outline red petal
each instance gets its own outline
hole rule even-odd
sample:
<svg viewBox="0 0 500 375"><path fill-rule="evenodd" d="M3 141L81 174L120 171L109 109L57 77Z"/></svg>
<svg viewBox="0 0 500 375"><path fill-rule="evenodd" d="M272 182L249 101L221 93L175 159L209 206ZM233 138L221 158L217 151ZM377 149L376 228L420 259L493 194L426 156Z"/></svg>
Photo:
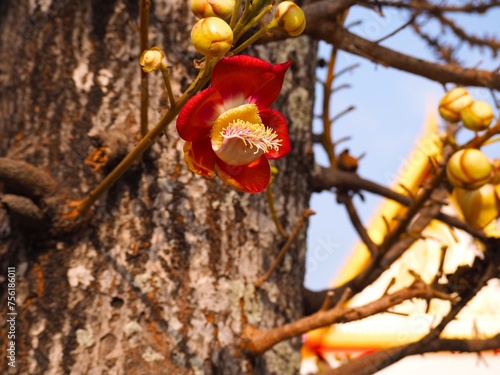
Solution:
<svg viewBox="0 0 500 375"><path fill-rule="evenodd" d="M292 62L288 62L281 64L273 65L263 60L253 57L245 55L237 55L237 56L225 58L218 62L214 68L211 81L211 87L220 92L222 98L226 104L227 109L243 104L244 102L257 104L261 109L267 107L273 103L280 93L286 71Z"/></svg>
<svg viewBox="0 0 500 375"><path fill-rule="evenodd" d="M204 138L199 138L193 142L186 142L184 145L184 155L185 161L189 169L195 173L211 178L215 176L215 168L216 156L211 147L210 139L203 137Z"/></svg>
<svg viewBox="0 0 500 375"><path fill-rule="evenodd" d="M278 151L272 150L265 154L264 155L266 158L273 159L279 158L284 156L289 153L291 149L286 118L279 112L271 109L263 109L259 111L259 116L261 117L262 121L265 126L273 129L278 135L278 139L282 139L282 144Z"/></svg>
<svg viewBox="0 0 500 375"><path fill-rule="evenodd" d="M180 112L176 122L177 130L181 138L187 141L192 141L197 137L205 135L210 131L215 120L224 110L222 99L216 89L208 88L195 95L184 105Z"/></svg>
<svg viewBox="0 0 500 375"><path fill-rule="evenodd" d="M232 166L225 163L219 159L216 160L216 170L220 179L227 184L241 191L249 193L258 193L263 191L269 184L271 176L269 163L266 158L263 156L247 165L239 166Z"/></svg>

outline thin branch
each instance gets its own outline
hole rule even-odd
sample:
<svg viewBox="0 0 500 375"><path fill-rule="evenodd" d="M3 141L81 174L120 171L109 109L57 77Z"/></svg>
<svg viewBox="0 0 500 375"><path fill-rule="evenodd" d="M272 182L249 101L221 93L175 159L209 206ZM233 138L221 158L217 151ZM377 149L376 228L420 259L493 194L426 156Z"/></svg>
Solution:
<svg viewBox="0 0 500 375"><path fill-rule="evenodd" d="M458 66L446 65L430 62L395 51L377 44L354 34L337 24L332 22L322 22L320 21L329 15L324 14L315 22L311 22L306 25L305 33L316 39L322 40L326 41L347 52L355 54L368 59L385 66L389 66L393 68L415 74L444 84L450 82L466 86L473 86L488 87L496 90L500 90L500 73ZM303 8L307 18L313 19L308 12L308 5Z"/></svg>
<svg viewBox="0 0 500 375"><path fill-rule="evenodd" d="M376 245L370 237L366 229L363 225L360 219L356 209L352 201L352 197L348 196L347 194L343 194L342 196L338 198L340 203L343 203L347 211L352 224L355 229L363 242L369 250L372 257L378 257L380 251L378 245Z"/></svg>
<svg viewBox="0 0 500 375"><path fill-rule="evenodd" d="M391 307L397 305L406 300L414 298L422 298L426 299L431 298L450 299L451 297L436 291L427 285L419 281L415 281L411 286L400 290L394 293L386 295L375 301L362 306L347 308L339 305L326 311L318 311L311 316L305 317L288 324L272 329L266 330L262 330L250 325L246 325L243 330L242 337L242 348L252 355L257 355L266 351L281 341L297 336L314 329L330 325L334 323L345 323L362 319L387 310Z"/></svg>
<svg viewBox="0 0 500 375"><path fill-rule="evenodd" d="M142 70L141 66L141 89L140 112L140 128L141 136L145 136L148 131L148 112L149 102L148 79L148 74ZM140 40L140 51L141 53L149 48L148 36L149 18L150 0L140 0L140 22L139 26Z"/></svg>
<svg viewBox="0 0 500 375"><path fill-rule="evenodd" d="M340 118L352 111L356 109L356 107L352 105L340 112L330 119L330 123L332 124L338 120ZM336 140L338 141L333 142L334 147L340 143L340 140Z"/></svg>
<svg viewBox="0 0 500 375"><path fill-rule="evenodd" d="M328 291L326 295L325 299L321 308L320 311L327 311L330 307L332 299L334 295L334 292L332 291Z"/></svg>
<svg viewBox="0 0 500 375"><path fill-rule="evenodd" d="M366 267L355 277L344 284L333 289L335 296L339 295L345 288L351 288L354 295L358 293L374 281L395 261L412 245L419 239L412 236L402 236L393 246L384 253L378 257L372 257ZM430 204L422 209L407 229L407 232L412 233L416 232L420 233L438 214L440 206L435 204ZM304 308L306 314L310 314L318 310L322 302L327 291L312 292L306 290L304 293ZM335 297L332 302L336 303Z"/></svg>
<svg viewBox="0 0 500 375"><path fill-rule="evenodd" d="M272 219L275 224L277 230L279 234L285 238L287 238L289 235L285 229L284 229L279 220L277 212L274 203L274 194L272 191L273 182L274 178L272 178L271 181L265 191L271 216Z"/></svg>
<svg viewBox="0 0 500 375"><path fill-rule="evenodd" d="M388 198L405 206L409 206L412 202L412 198L398 193L391 189L369 180L364 179L354 173L350 173L330 168L325 168L317 165L312 175L312 180L315 191L331 190L334 187L355 190L363 190ZM453 227L463 230L473 236L483 241L487 238L483 231L472 228L466 223L455 217L450 216L443 213L438 213L437 219Z"/></svg>
<svg viewBox="0 0 500 375"><path fill-rule="evenodd" d="M302 226L308 217L315 214L314 210L309 209L305 209L302 214L297 223L291 234L288 238L285 244L282 248L272 264L264 275L254 282L254 287L259 287L266 281L267 281L274 271L279 265L295 239L298 235Z"/></svg>
<svg viewBox="0 0 500 375"><path fill-rule="evenodd" d="M500 334L487 339L473 339L469 340L451 339L437 339L428 344L425 348L422 348L414 355L421 354L448 351L452 352L469 353L477 353L489 350L495 350L500 348ZM376 372L379 366L378 363L389 360L401 352L407 349L411 344L400 346L386 349L361 357L346 364L339 368L326 370L319 373L321 375L358 375Z"/></svg>
<svg viewBox="0 0 500 375"><path fill-rule="evenodd" d="M395 35L413 23L414 23L415 19L416 19L416 15L412 15L408 21L395 30L389 34L375 41L375 43L380 43L385 40Z"/></svg>
<svg viewBox="0 0 500 375"><path fill-rule="evenodd" d="M470 35L452 20L441 14L436 15L436 17L442 24L446 26L461 40L466 42L472 46L486 47L490 49L496 58L497 51L500 49L500 42L493 38L482 38L472 35Z"/></svg>
<svg viewBox="0 0 500 375"><path fill-rule="evenodd" d="M494 0L481 3L475 3L471 2L464 5L457 5L457 6L441 4L438 5L417 0L412 0L408 2L386 1L382 0L376 2L379 6L386 7L390 7L406 9L410 9L418 11L426 11L430 13L443 12L483 13L490 9L500 6L500 1ZM372 1L365 1L361 0L357 3L364 4L376 4Z"/></svg>
<svg viewBox="0 0 500 375"><path fill-rule="evenodd" d="M356 0L338 0L340 1L323 0L309 3L302 8L306 15L306 19L311 20L317 20L325 18L332 20L341 14L346 10L356 3Z"/></svg>

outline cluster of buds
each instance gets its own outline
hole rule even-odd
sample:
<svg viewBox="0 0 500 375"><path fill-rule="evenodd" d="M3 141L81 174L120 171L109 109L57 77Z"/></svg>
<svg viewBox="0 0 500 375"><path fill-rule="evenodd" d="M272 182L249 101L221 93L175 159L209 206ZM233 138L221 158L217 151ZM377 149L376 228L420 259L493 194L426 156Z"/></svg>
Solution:
<svg viewBox="0 0 500 375"><path fill-rule="evenodd" d="M467 148L458 151L452 155L447 164L446 171L448 180L453 187L453 196L463 215L464 220L473 228L484 230L486 234L496 233L496 221L500 215L500 160L492 161L478 149ZM487 102L475 100L464 88L458 87L444 94L439 104L439 112L442 118L449 122L462 122L465 128L478 132L488 129L494 117L492 108Z"/></svg>
<svg viewBox="0 0 500 375"><path fill-rule="evenodd" d="M236 4L235 0L191 0L190 3L193 14L200 19L194 26L191 33L192 42L197 51L209 57L217 57L225 55L231 47L234 39L233 30L224 20L234 13L236 9ZM276 7L274 17L268 25L264 27L251 38L252 42L262 36L265 32L276 30L284 32L291 36L298 36L304 31L306 24L305 15L301 8L291 1L282 1ZM270 5L266 8L253 10L260 11L260 14L252 19L259 20L263 14L271 9Z"/></svg>
<svg viewBox="0 0 500 375"><path fill-rule="evenodd" d="M476 101L464 88L458 87L444 94L439 104L439 112L442 118L450 122L455 122L462 121L464 126L468 129L478 132L487 129L493 120L493 111L490 105L483 101Z"/></svg>
<svg viewBox="0 0 500 375"><path fill-rule="evenodd" d="M191 39L194 46L197 51L206 56L213 57L223 56L231 47L233 42L233 32L230 26L224 19L228 18L233 12L235 5L235 0L191 0L190 4L193 14L200 19L194 26L191 32Z"/></svg>
<svg viewBox="0 0 500 375"><path fill-rule="evenodd" d="M448 163L446 169L447 176L449 181L454 186L453 197L461 210L465 221L474 228L484 230L495 223L500 214L500 184L499 166L500 160L490 161L487 156L477 149L463 149L453 154Z"/></svg>

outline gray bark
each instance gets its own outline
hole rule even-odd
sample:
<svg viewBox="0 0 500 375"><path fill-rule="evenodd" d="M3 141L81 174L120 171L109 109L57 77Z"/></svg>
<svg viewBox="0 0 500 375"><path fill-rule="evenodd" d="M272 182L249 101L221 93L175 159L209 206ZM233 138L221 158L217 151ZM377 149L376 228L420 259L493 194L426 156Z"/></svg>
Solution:
<svg viewBox="0 0 500 375"><path fill-rule="evenodd" d="M1 276L5 277L7 267L17 267L16 368L7 368L5 354L0 359L2 372L22 374L292 374L298 371L300 338L280 344L258 358L250 358L240 351L239 335L245 321L262 328L277 326L301 316L305 249L305 227L271 279L256 291L252 283L267 269L283 243L271 219L265 195L242 194L216 180L193 175L184 164L181 142L172 123L167 133L95 205L87 222L77 231L64 236L54 236L50 230L26 229L22 222L0 210L3 224L0 238ZM139 37L130 25L138 22L138 1L11 0L0 2L0 156L28 162L51 175L57 183L56 196L64 200L79 199L100 181L108 170L93 171L88 158L99 147L107 150L111 158L119 159L138 140L140 80ZM313 96L315 44L305 37L257 48L254 52L274 63L293 60L276 108L287 114L293 149L290 155L275 163L280 172L274 183L275 203L284 227L290 232L310 200L308 175L312 165L311 125ZM185 0L152 1L150 43L164 49L172 66L174 95L179 96L195 75L193 60L200 57L189 44L189 33L194 21ZM166 94L159 74L149 76L151 125L166 111ZM34 201L49 219L52 201L34 197ZM1 314L5 316L6 287L2 278ZM4 185L0 195L21 193ZM4 342L6 326L2 317L0 342Z"/></svg>

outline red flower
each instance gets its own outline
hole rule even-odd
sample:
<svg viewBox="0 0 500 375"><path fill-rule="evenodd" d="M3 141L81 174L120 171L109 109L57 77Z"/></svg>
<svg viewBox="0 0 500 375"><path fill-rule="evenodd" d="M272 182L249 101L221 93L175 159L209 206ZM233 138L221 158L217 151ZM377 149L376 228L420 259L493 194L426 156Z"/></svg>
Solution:
<svg viewBox="0 0 500 375"><path fill-rule="evenodd" d="M211 79L211 86L197 94L187 102L180 112L176 123L179 136L186 141L184 148L185 160L190 170L196 173L210 178L214 177L216 172L223 181L237 189L245 192L256 193L263 191L269 183L271 175L268 159L275 159L285 156L290 150L290 145L286 120L281 113L268 108L275 100L280 93L286 71L291 62L274 65L254 57L239 55L222 59L214 67Z"/></svg>

